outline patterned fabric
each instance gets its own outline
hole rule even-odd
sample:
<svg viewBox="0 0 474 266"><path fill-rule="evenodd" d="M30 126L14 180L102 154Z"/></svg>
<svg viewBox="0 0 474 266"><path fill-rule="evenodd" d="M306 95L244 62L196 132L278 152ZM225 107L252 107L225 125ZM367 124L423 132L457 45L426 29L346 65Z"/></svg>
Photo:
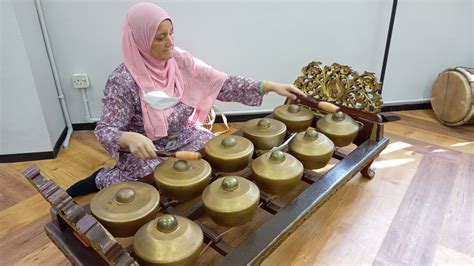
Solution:
<svg viewBox="0 0 474 266"><path fill-rule="evenodd" d="M151 174L159 163L167 158L161 158L154 160L141 160L128 153L119 152L119 139L121 131L129 131L144 134L143 122L139 94L139 88L125 66L121 64L110 76L105 87L102 103L102 115L95 130L95 134L98 140L117 162L114 167L105 168L100 171L96 178L97 188L102 189L117 182L135 181ZM179 150L198 151L214 136L210 131L198 124L190 124L189 119L195 109L180 102L172 107L172 113L168 118L168 136L154 141L156 148L160 151L175 151ZM239 102L251 106L261 105L263 96L260 91L261 82L242 77L229 76L217 97L218 100L229 102Z"/></svg>

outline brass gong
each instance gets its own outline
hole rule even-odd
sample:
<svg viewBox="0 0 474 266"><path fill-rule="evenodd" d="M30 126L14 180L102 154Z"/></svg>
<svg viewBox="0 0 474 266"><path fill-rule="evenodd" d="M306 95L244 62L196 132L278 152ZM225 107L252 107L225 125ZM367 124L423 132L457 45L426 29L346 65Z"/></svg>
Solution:
<svg viewBox="0 0 474 266"><path fill-rule="evenodd" d="M331 158L335 150L335 146L333 142L326 136L322 132L317 132L314 128L310 128L305 132L301 132L296 135L294 139L290 142L289 147L289 153L295 156L303 165L305 169L318 169L323 167L327 165Z"/></svg>
<svg viewBox="0 0 474 266"><path fill-rule="evenodd" d="M236 172L245 169L248 165L254 151L254 147L251 141L243 137L234 135L229 136L225 135L220 135L210 140L206 143L204 148L205 154L205 160L207 160L215 170L228 173L231 172Z"/></svg>
<svg viewBox="0 0 474 266"><path fill-rule="evenodd" d="M149 222L141 227L136 234L133 241L133 251L140 263L146 265L194 265L198 257L203 241L203 232L199 226L187 218L175 215L165 214Z"/></svg>
<svg viewBox="0 0 474 266"><path fill-rule="evenodd" d="M253 174L258 186L261 190L271 194L282 194L291 190L300 182L304 169L302 163L290 154L277 150L272 152L268 152L260 156L252 162L252 166L251 166Z"/></svg>
<svg viewBox="0 0 474 266"><path fill-rule="evenodd" d="M188 200L199 196L209 183L211 176L211 172L212 170L210 164L206 161L201 159L199 160L181 160L172 157L167 159L157 166L154 172L154 176L155 182L163 195L171 199L183 200Z"/></svg>
<svg viewBox="0 0 474 266"><path fill-rule="evenodd" d="M274 108L273 113L273 118L282 122L287 126L288 131L293 132L298 132L305 131L309 127L310 127L314 118L314 115L311 110L303 106L292 104L288 105L281 105Z"/></svg>
<svg viewBox="0 0 474 266"><path fill-rule="evenodd" d="M237 176L226 176L216 180L205 189L202 195L202 200L207 213L215 223L223 226L232 227L244 224L250 221L256 212L259 202L260 196L260 192L257 186L252 182L244 178Z"/></svg>
<svg viewBox="0 0 474 266"><path fill-rule="evenodd" d="M259 119L253 119L246 122L242 128L243 136L251 141L254 145L255 149L262 150L268 150L274 147L278 146L282 143L286 133L286 125L282 122L274 119L266 118Z"/></svg>
<svg viewBox="0 0 474 266"><path fill-rule="evenodd" d="M318 130L324 134L332 140L336 147L341 147L346 146L352 143L356 137L360 129L362 124L357 122L348 115L340 111L334 113L329 113L324 117L317 121L317 126Z"/></svg>
<svg viewBox="0 0 474 266"><path fill-rule="evenodd" d="M155 217L158 211L159 207L160 194L156 188L148 184L140 182L125 182L112 185L100 191L92 198L90 206L91 212L112 235L119 237L128 237L133 235L141 226Z"/></svg>

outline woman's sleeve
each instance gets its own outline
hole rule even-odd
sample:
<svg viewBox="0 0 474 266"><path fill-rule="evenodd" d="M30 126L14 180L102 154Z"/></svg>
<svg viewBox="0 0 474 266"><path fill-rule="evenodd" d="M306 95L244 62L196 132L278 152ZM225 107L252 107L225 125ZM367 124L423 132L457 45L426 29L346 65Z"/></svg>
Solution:
<svg viewBox="0 0 474 266"><path fill-rule="evenodd" d="M134 114L136 111L136 105L132 91L130 88L130 82L123 80L119 76L111 75L107 81L102 100L102 115L95 129L95 135L101 144L110 154L115 160L119 160L119 139L122 131L128 131L130 123Z"/></svg>
<svg viewBox="0 0 474 266"><path fill-rule="evenodd" d="M238 102L250 106L257 106L261 105L263 99L263 95L261 89L263 81L258 81L248 78L237 76L229 76L225 82L222 88L217 97L218 100L226 102Z"/></svg>

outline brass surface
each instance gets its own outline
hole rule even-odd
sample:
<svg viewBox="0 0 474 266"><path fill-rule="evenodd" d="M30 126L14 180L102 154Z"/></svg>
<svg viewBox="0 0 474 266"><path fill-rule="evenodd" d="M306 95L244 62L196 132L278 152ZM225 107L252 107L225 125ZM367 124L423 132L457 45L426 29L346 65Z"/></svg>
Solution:
<svg viewBox="0 0 474 266"><path fill-rule="evenodd" d="M140 228L136 234L133 241L133 253L138 257L141 264L158 265L194 265L198 257L201 246L203 242L203 233L199 226L190 220L184 217L166 214L151 221Z"/></svg>
<svg viewBox="0 0 474 266"><path fill-rule="evenodd" d="M350 107L372 113L380 113L383 103L381 95L381 84L377 79L374 74L366 71L361 75L346 65L342 65L335 63L330 66L322 66L320 62L313 61L302 69L303 76L298 77L294 83L296 87L300 89L308 95L312 96L316 99Z"/></svg>
<svg viewBox="0 0 474 266"><path fill-rule="evenodd" d="M251 141L243 137L234 135L230 136L224 135L220 135L208 141L205 145L204 150L206 155L204 159L209 162L213 169L222 172L237 172L246 168L254 151L254 147Z"/></svg>
<svg viewBox="0 0 474 266"><path fill-rule="evenodd" d="M326 136L322 133L318 132L313 128L309 128L306 132L301 132L296 135L294 139L290 142L289 147L289 153L296 157L303 165L305 169L318 169L324 167L328 163L332 156L335 150L335 146L333 142Z"/></svg>
<svg viewBox="0 0 474 266"><path fill-rule="evenodd" d="M276 151L264 153L252 162L251 168L256 182L258 186L261 190L271 194L282 194L291 191L299 182L303 174L304 169L302 163L293 156L277 149Z"/></svg>
<svg viewBox="0 0 474 266"><path fill-rule="evenodd" d="M257 209L260 197L260 192L257 186L252 182L244 178L237 176L226 176L218 179L208 186L202 193L202 201L207 213L215 223L224 226L232 227L244 224L251 220Z"/></svg>
<svg viewBox="0 0 474 266"><path fill-rule="evenodd" d="M349 145L356 137L360 129L360 125L355 121L348 115L344 113L340 112L330 113L325 116L317 121L317 129L331 139L336 146L341 147Z"/></svg>
<svg viewBox="0 0 474 266"><path fill-rule="evenodd" d="M125 187L127 188L123 188L118 191L115 196L115 200L120 203L129 203L136 199L136 195L135 190L131 189L133 188Z"/></svg>
<svg viewBox="0 0 474 266"><path fill-rule="evenodd" d="M238 189L239 185L238 179L234 176L226 176L222 181L221 187L224 191L229 192L236 191L234 190Z"/></svg>
<svg viewBox="0 0 474 266"><path fill-rule="evenodd" d="M178 221L175 216L167 214L164 215L158 218L157 225L157 230L163 233L170 233L174 231L178 228Z"/></svg>
<svg viewBox="0 0 474 266"><path fill-rule="evenodd" d="M131 236L145 223L149 221L155 217L158 210L160 195L156 188L148 184L140 182L126 182L112 185L100 191L92 198L90 206L92 214L115 236Z"/></svg>
<svg viewBox="0 0 474 266"><path fill-rule="evenodd" d="M186 160L178 160L173 163L173 170L177 171L178 172L184 172L188 171L191 167L190 163Z"/></svg>
<svg viewBox="0 0 474 266"><path fill-rule="evenodd" d="M159 189L162 194L172 199L183 200L188 200L199 196L210 181L212 169L209 163L203 159L186 161L171 157L170 157L157 166L154 172L154 180Z"/></svg>
<svg viewBox="0 0 474 266"><path fill-rule="evenodd" d="M243 136L251 141L254 145L255 149L262 150L268 150L274 147L278 146L282 143L285 136L286 130L286 125L282 122L274 119L266 118L260 118L254 119L245 122L243 128L242 127Z"/></svg>
<svg viewBox="0 0 474 266"><path fill-rule="evenodd" d="M273 113L273 118L282 122L287 126L288 131L293 132L298 132L305 131L311 124L314 118L314 115L307 107L291 104L289 105L281 105L274 108Z"/></svg>

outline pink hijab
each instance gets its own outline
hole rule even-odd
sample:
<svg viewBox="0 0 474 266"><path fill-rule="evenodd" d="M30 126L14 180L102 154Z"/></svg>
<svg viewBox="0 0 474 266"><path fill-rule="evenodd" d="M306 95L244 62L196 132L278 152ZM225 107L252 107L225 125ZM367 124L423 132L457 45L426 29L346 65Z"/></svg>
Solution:
<svg viewBox="0 0 474 266"><path fill-rule="evenodd" d="M147 104L143 98L146 93L153 91L162 91L171 97L180 97L182 102L194 108L195 112L191 122L196 123L205 121L214 101L228 76L224 73L216 70L195 58L190 53L174 47L172 59L160 61L151 56L151 45L157 29L161 22L167 19L171 20L168 14L160 7L151 3L140 3L135 5L128 11L123 32L123 40L122 49L125 66L131 74L140 89L140 97L145 133L151 140L156 140L167 135L168 127L167 119L171 112L171 107L164 110L157 110Z"/></svg>

